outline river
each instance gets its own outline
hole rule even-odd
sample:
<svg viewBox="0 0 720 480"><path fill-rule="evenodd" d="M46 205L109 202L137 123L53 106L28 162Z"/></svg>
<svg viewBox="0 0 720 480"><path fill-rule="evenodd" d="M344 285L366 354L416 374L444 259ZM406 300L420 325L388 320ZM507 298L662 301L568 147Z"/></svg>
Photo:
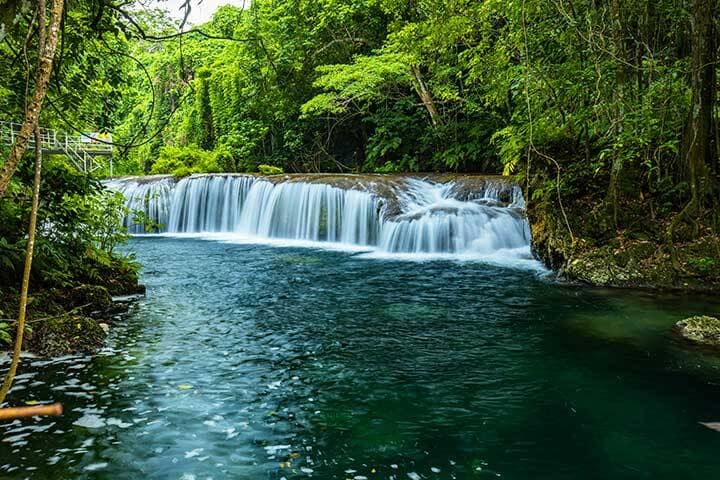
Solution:
<svg viewBox="0 0 720 480"><path fill-rule="evenodd" d="M24 359L10 403L60 401L66 407L64 416L0 425L0 479L83 479L390 479L707 479L720 477L720 434L698 423L720 420L720 360L710 353L688 348L672 335L672 324L685 316L718 307L698 298L588 289L557 284L533 262L502 264L491 259L411 261L356 252L214 239L151 236L133 238L126 248L143 264L142 280L149 290L125 318L114 323L107 346L101 353L47 360Z"/></svg>

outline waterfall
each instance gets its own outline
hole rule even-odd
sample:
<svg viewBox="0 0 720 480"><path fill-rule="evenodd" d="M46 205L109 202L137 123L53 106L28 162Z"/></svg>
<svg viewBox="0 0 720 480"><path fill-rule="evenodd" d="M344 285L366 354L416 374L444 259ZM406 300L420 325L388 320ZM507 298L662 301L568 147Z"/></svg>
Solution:
<svg viewBox="0 0 720 480"><path fill-rule="evenodd" d="M240 216L241 208L254 179L247 176L202 176L183 179L176 185L170 204L170 213L167 231L176 233L209 232L224 232L235 231Z"/></svg>
<svg viewBox="0 0 720 480"><path fill-rule="evenodd" d="M466 202L455 197L454 184L435 184L415 179L407 179L407 188L397 195L402 213L390 221L383 222L379 247L383 251L393 253L452 253L469 254L474 253L488 255L497 251L521 248L530 245L529 225L525 217L513 207L520 202L515 196L516 187L512 189L512 203L508 206L500 206L499 199L508 190L505 185L490 183L484 191L479 193L480 199Z"/></svg>
<svg viewBox="0 0 720 480"><path fill-rule="evenodd" d="M467 183L459 180L442 183L416 178L361 177L362 181L344 183L342 188L329 179L309 176L279 180L245 175L195 175L176 182L168 177L153 179L130 178L107 182L107 186L123 193L131 210L140 210L146 218L160 226L159 231L174 234L184 233L237 235L244 238L301 240L349 245L387 254L504 255L530 259L530 229L524 210L525 204L521 188L507 181L477 177ZM143 233L143 228L130 217L125 221L133 233Z"/></svg>
<svg viewBox="0 0 720 480"><path fill-rule="evenodd" d="M249 191L237 226L229 231L237 232L264 238L280 238L315 241L337 242L358 245L370 245L374 243L379 225L377 201L368 193L356 191L349 191L323 184L295 183L297 182L275 184L261 180L255 182Z"/></svg>
<svg viewBox="0 0 720 480"><path fill-rule="evenodd" d="M164 230L164 226L168 224L169 216L170 200L174 182L170 178L162 177L158 179L138 177L105 182L105 187L121 192L125 197L127 207L132 213L124 219L124 224L131 234L146 233L145 222L136 223L136 212L141 212L150 221L159 227L160 232Z"/></svg>

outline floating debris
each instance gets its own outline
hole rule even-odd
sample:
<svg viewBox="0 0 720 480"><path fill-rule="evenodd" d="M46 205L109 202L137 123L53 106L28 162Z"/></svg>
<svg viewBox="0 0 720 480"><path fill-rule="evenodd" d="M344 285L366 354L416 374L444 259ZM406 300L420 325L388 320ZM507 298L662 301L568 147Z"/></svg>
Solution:
<svg viewBox="0 0 720 480"><path fill-rule="evenodd" d="M291 445L270 445L272 446L268 446L264 447L264 448L269 455L273 455L277 453L278 451L283 450L289 450L291 447Z"/></svg>
<svg viewBox="0 0 720 480"><path fill-rule="evenodd" d="M98 462L100 463L96 463L90 464L84 467L83 470L88 471L95 471L103 469L107 467L109 463L103 462Z"/></svg>
<svg viewBox="0 0 720 480"><path fill-rule="evenodd" d="M710 429L720 432L720 422L698 422L702 425Z"/></svg>

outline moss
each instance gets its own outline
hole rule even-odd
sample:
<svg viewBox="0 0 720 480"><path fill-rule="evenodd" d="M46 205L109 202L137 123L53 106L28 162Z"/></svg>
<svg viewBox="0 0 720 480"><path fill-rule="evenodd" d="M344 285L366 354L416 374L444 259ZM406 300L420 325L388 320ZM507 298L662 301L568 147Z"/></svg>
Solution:
<svg viewBox="0 0 720 480"><path fill-rule="evenodd" d="M284 173L284 170L280 167L263 164L258 165L258 172L262 175L279 175Z"/></svg>
<svg viewBox="0 0 720 480"><path fill-rule="evenodd" d="M596 286L627 288L643 288L692 291L720 291L720 237L707 232L704 236L688 241L676 243L671 250L666 244L662 235L666 229L660 221L652 221L637 224L634 230L619 232L615 231L609 232L602 226L603 222L600 210L589 208L580 201L572 205L566 210L575 238L573 243L559 209L551 202L544 204L532 204L528 211L533 237L533 250L536 256L563 278ZM639 204L631 208L642 210L643 206ZM633 215L640 216L637 210ZM676 256L675 263L671 252Z"/></svg>
<svg viewBox="0 0 720 480"><path fill-rule="evenodd" d="M692 342L705 345L720 346L720 320L714 317L706 316L694 316L676 323L677 330L682 337Z"/></svg>
<svg viewBox="0 0 720 480"><path fill-rule="evenodd" d="M99 285L82 285L71 289L68 293L67 302L67 306L74 309L79 309L85 312L101 312L108 311L112 306L112 298L107 288Z"/></svg>
<svg viewBox="0 0 720 480"><path fill-rule="evenodd" d="M98 321L89 317L78 315L65 315L46 319L32 325L32 330L28 337L26 348L42 356L57 356L80 352L92 352L101 347L104 341L106 334Z"/></svg>

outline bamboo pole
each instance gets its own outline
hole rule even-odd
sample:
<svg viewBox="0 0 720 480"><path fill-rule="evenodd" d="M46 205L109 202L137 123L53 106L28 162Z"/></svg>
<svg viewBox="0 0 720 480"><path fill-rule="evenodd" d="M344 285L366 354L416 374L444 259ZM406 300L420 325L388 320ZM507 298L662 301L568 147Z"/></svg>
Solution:
<svg viewBox="0 0 720 480"><path fill-rule="evenodd" d="M59 416L62 414L63 408L59 402L47 405L30 406L24 407L0 408L0 422L5 421L36 416Z"/></svg>
<svg viewBox="0 0 720 480"><path fill-rule="evenodd" d="M4 401L12 385L20 359L24 334L30 278L33 256L37 221L37 217L39 206L42 160L42 153L40 141L40 129L36 124L35 129L35 154L36 152L32 203L24 269L21 290L21 294L15 342L11 364L0 390L0 406Z"/></svg>

